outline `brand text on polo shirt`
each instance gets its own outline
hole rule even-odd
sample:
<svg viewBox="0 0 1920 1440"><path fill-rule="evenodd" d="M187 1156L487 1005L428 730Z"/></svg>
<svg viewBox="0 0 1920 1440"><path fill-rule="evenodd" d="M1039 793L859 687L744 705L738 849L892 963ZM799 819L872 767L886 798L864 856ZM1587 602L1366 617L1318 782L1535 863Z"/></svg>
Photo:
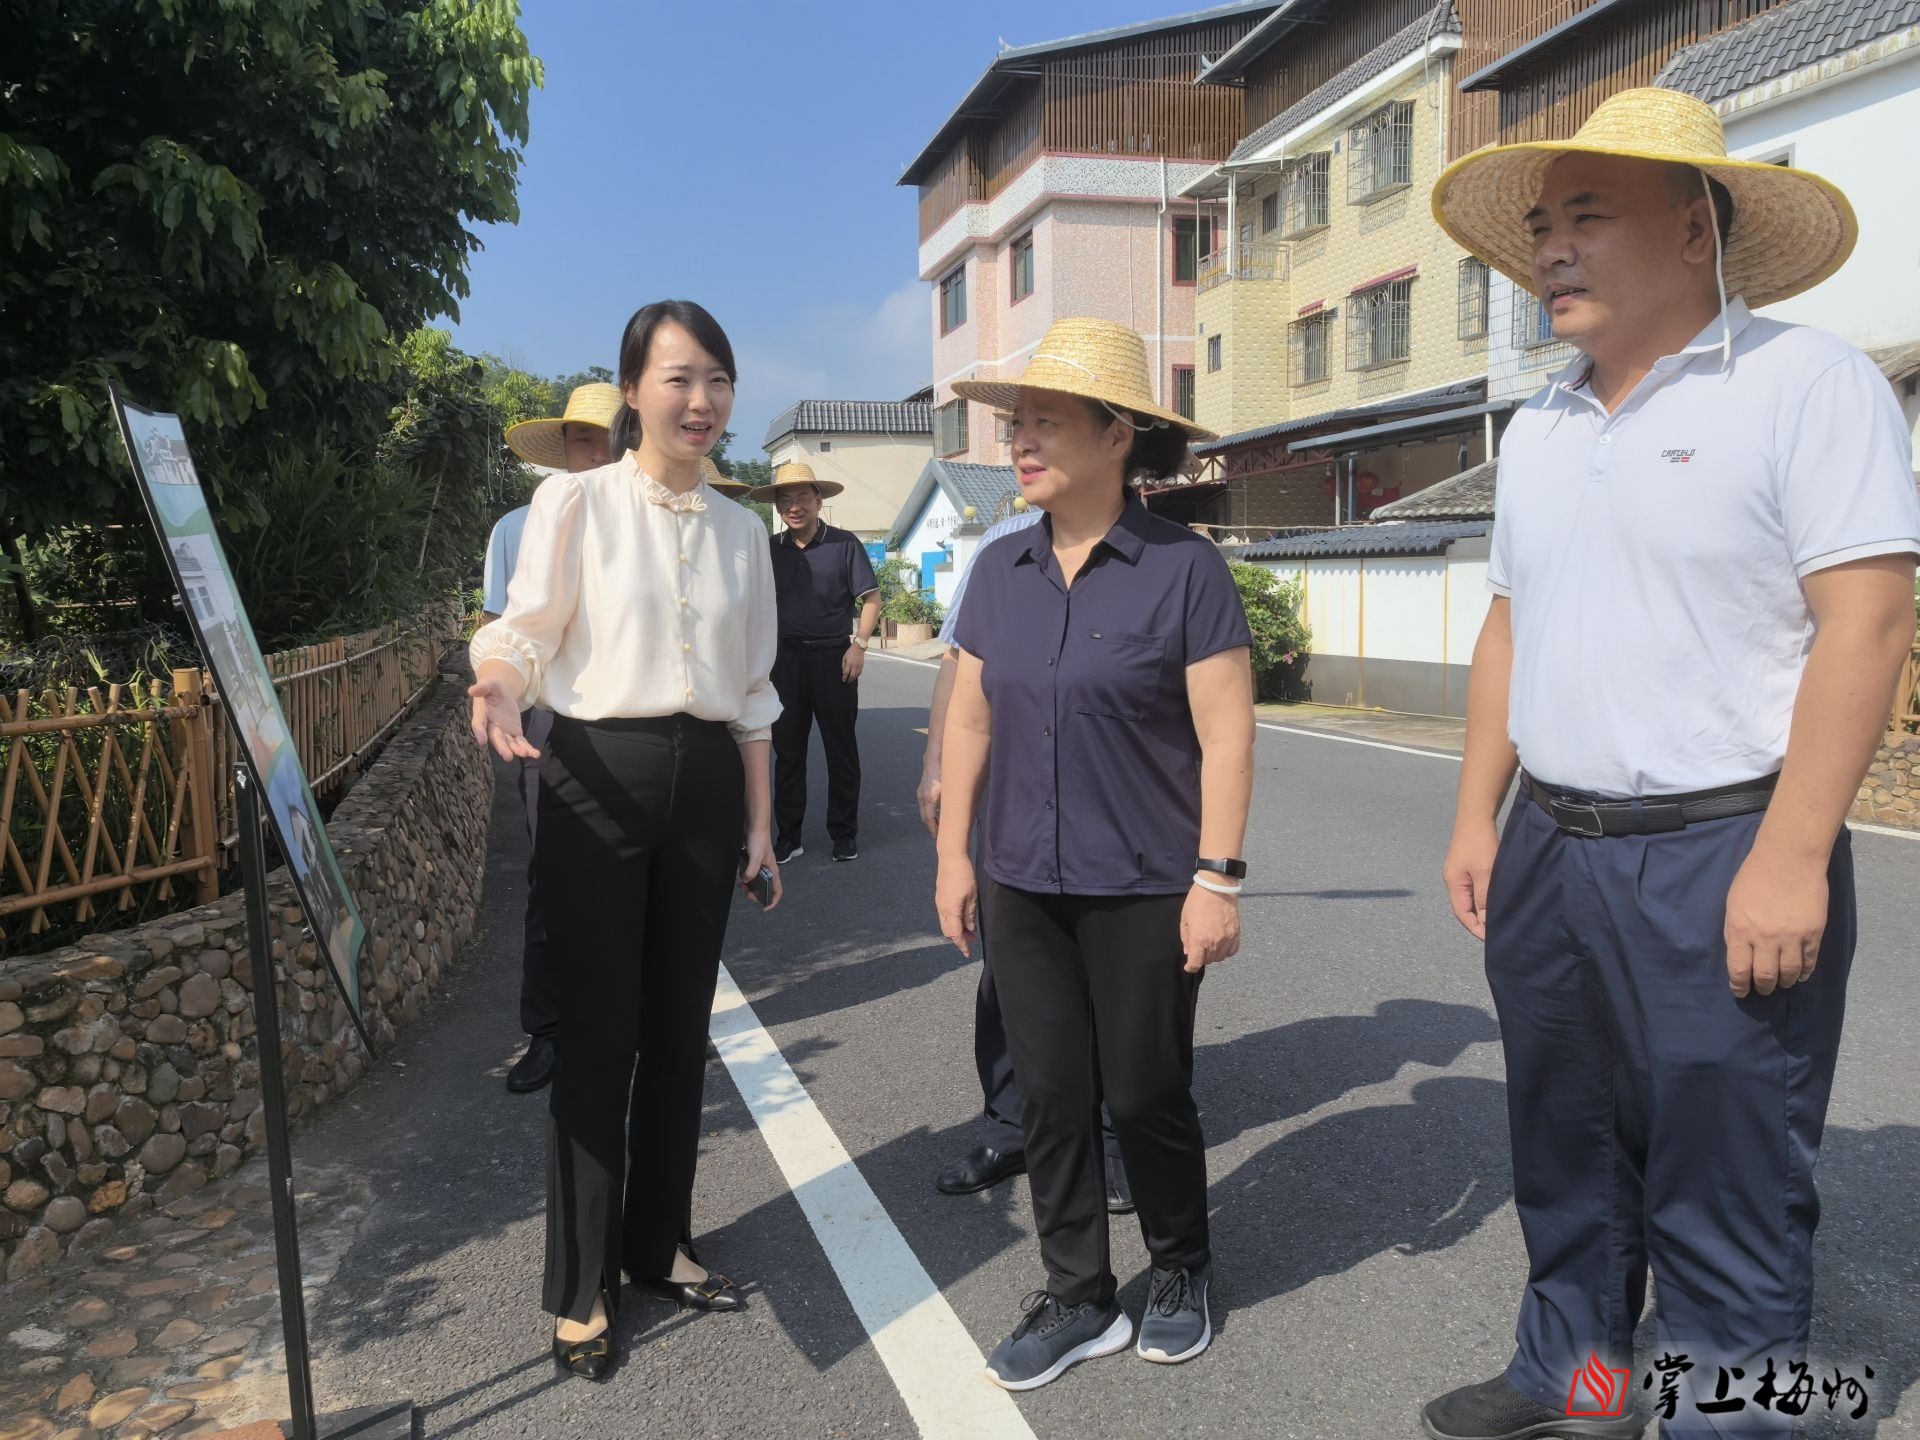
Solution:
<svg viewBox="0 0 1920 1440"><path fill-rule="evenodd" d="M1666 449L1661 452L1661 458L1672 464L1689 464L1696 453L1696 449Z"/></svg>

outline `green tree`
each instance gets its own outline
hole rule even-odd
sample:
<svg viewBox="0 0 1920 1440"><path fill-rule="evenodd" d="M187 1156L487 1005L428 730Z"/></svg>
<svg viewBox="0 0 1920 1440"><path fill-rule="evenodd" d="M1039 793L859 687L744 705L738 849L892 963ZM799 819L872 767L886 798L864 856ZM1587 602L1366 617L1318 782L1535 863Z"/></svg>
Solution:
<svg viewBox="0 0 1920 1440"><path fill-rule="evenodd" d="M1282 579L1262 566L1238 561L1230 566L1253 636L1251 659L1257 698L1297 699L1300 675L1306 664L1312 633L1300 614L1305 590L1299 578Z"/></svg>
<svg viewBox="0 0 1920 1440"><path fill-rule="evenodd" d="M478 224L516 220L515 188L531 89L542 81L510 0L17 0L9 9L0 85L0 267L8 297L0 341L0 523L11 537L138 517L104 404L103 382L117 379L134 399L182 413L216 502L238 502L268 459L295 444L365 446L383 429L393 392L383 384L398 355L391 338L458 308Z"/></svg>

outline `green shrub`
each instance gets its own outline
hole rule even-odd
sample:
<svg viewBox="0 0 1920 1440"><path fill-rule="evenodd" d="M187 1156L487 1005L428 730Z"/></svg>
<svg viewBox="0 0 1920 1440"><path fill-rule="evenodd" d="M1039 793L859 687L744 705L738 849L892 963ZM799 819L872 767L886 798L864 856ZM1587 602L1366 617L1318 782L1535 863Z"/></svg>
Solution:
<svg viewBox="0 0 1920 1440"><path fill-rule="evenodd" d="M919 588L920 571L918 565L903 556L883 562L875 571L882 598L882 613L885 619L901 624L923 624L938 627L944 619L944 608L933 597L931 592Z"/></svg>
<svg viewBox="0 0 1920 1440"><path fill-rule="evenodd" d="M1257 698L1288 699L1300 697L1300 676L1306 665L1312 634L1300 614L1305 590L1299 578L1284 580L1265 568L1250 563L1233 562L1231 570L1245 610L1253 638L1251 659Z"/></svg>

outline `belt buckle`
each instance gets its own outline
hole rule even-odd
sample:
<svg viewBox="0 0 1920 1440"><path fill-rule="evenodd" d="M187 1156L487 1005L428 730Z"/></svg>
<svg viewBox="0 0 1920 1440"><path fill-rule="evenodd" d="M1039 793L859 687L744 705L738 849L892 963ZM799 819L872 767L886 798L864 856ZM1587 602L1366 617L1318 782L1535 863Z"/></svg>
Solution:
<svg viewBox="0 0 1920 1440"><path fill-rule="evenodd" d="M1573 802L1560 797L1554 797L1550 812L1557 826L1564 832L1583 838L1604 838L1606 833L1598 802ZM1576 823L1573 817L1579 817L1590 823L1591 828Z"/></svg>

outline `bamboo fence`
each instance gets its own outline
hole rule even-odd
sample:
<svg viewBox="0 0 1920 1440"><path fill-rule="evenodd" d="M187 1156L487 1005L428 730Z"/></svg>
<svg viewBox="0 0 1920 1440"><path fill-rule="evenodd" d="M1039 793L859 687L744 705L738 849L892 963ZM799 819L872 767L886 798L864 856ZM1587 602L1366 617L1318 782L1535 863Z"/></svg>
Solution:
<svg viewBox="0 0 1920 1440"><path fill-rule="evenodd" d="M240 742L209 674L189 667L138 688L118 684L0 695L0 746L6 761L0 784L0 939L17 933L23 916L27 935L99 921L104 909L172 908L216 899L222 871L237 863L237 826L230 781ZM322 804L340 792L427 692L440 655L459 634L460 614L450 606L389 625L264 657L311 789Z"/></svg>

